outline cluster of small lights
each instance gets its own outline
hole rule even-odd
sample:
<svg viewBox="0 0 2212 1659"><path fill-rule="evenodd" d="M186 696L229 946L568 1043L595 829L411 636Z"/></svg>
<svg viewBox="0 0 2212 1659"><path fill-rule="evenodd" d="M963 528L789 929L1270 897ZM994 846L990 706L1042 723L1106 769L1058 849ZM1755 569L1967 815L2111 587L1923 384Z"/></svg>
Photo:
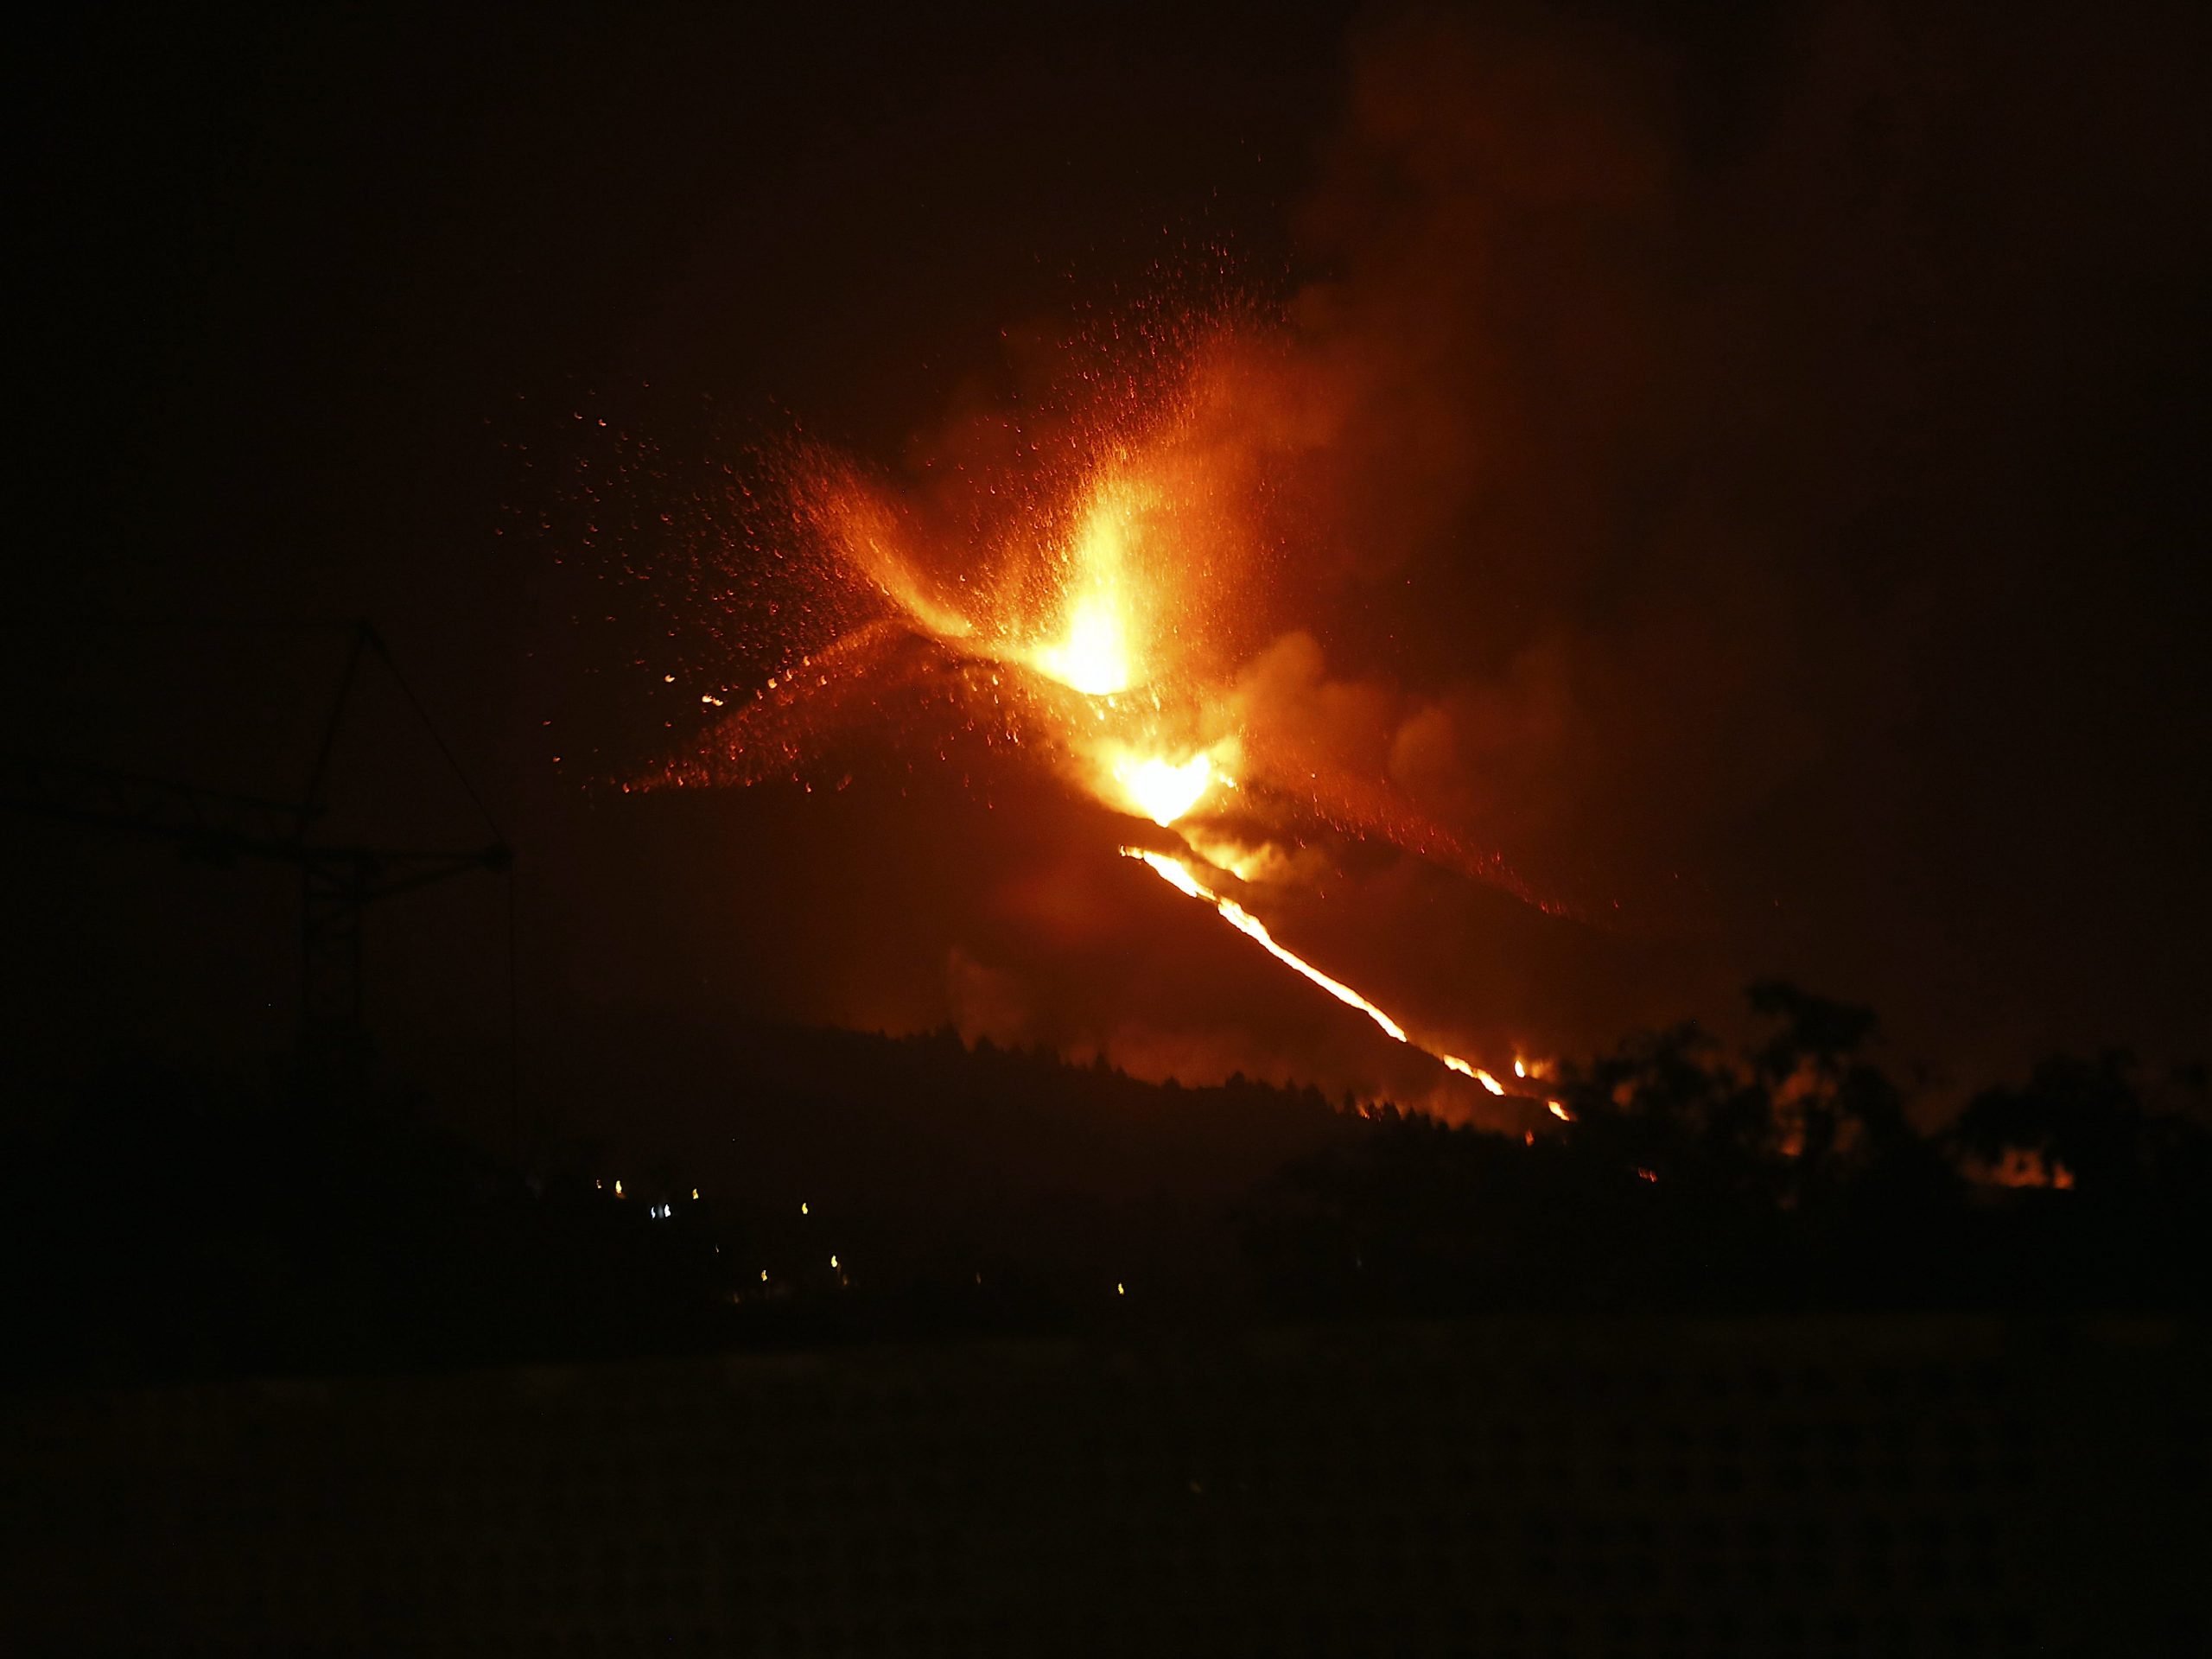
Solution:
<svg viewBox="0 0 2212 1659"><path fill-rule="evenodd" d="M828 1254L828 1267L836 1274L840 1287L849 1287L851 1281L839 1252ZM674 1206L669 1203L657 1203L648 1205L647 1214L652 1219L668 1219L673 1217ZM773 1286L772 1270L765 1267L760 1270L760 1284ZM1113 1293L1118 1299L1128 1295L1126 1281L1116 1281ZM618 1179L613 1182L613 1197L626 1198L623 1182ZM800 1215L811 1217L810 1201L800 1200ZM984 1274L979 1269L973 1274L974 1283L979 1287L984 1283ZM594 1189L604 1191L607 1185L603 1177L594 1179ZM690 1198L696 1202L702 1197L696 1187L690 1189ZM732 1301L743 1301L742 1294L732 1292ZM717 1246L714 1253L721 1254Z"/></svg>

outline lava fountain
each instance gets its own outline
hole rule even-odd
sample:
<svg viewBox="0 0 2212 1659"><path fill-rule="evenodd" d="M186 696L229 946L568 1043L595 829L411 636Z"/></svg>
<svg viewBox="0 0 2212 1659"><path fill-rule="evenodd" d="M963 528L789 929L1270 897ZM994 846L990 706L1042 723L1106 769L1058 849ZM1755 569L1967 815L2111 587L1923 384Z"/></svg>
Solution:
<svg viewBox="0 0 2212 1659"><path fill-rule="evenodd" d="M1424 1040L1357 989L1286 948L1246 903L1266 903L1259 870L1281 868L1278 846L1337 836L1382 842L1526 894L1495 855L1471 847L1417 810L1382 778L1326 768L1241 694L1237 671L1280 619L1280 575L1298 544L1270 512L1267 478L1248 447L1224 439L1224 406L1237 397L1236 335L1223 330L1174 359L1173 373L1090 378L1090 395L1049 428L1011 428L1001 462L954 467L953 510L875 481L836 454L814 447L785 456L781 467L773 556L808 570L816 600L806 613L838 619L841 630L798 653L750 695L726 686L701 699L720 713L696 747L631 787L743 785L797 772L853 724L894 725L921 706L949 711L960 728L993 747L1018 750L1110 809L1164 833L1173 848L1113 847L1200 903L1313 987L1494 1096L1509 1092L1491 1071Z"/></svg>

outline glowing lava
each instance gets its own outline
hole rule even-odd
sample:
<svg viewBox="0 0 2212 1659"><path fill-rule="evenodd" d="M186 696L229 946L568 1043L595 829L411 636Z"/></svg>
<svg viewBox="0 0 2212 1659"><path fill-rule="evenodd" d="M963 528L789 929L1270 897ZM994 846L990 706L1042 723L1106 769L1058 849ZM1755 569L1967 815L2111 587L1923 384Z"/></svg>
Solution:
<svg viewBox="0 0 2212 1659"><path fill-rule="evenodd" d="M1122 617L1110 595L1093 594L1077 601L1063 639L1037 648L1030 660L1039 671L1084 694L1095 696L1109 696L1127 690L1130 683L1129 652Z"/></svg>
<svg viewBox="0 0 2212 1659"><path fill-rule="evenodd" d="M1393 1039L1431 1056L1452 1071L1475 1080L1494 1096L1504 1096L1504 1088L1491 1073L1459 1058L1414 1041L1398 1021L1350 986L1329 976L1278 944L1263 924L1233 900L1206 887L1184 862L1169 855L1126 845L1120 849L1124 855L1142 862L1178 891L1211 906L1223 918L1280 961L1339 1001L1362 1013Z"/></svg>
<svg viewBox="0 0 2212 1659"><path fill-rule="evenodd" d="M1490 1072L1453 1055L1440 1053L1436 1057L1449 1069L1477 1082L1493 1096L1503 1096L1505 1091L1502 1083Z"/></svg>
<svg viewBox="0 0 2212 1659"><path fill-rule="evenodd" d="M1139 652L1141 632L1135 559L1141 512L1156 504L1152 495L1123 478L1109 478L1092 487L1060 564L1065 601L1064 624L1058 638L1034 647L1025 655L1034 669L1086 696L1105 698L1127 690L1142 679Z"/></svg>
<svg viewBox="0 0 2212 1659"><path fill-rule="evenodd" d="M1236 903L1205 887L1183 863L1166 855L1140 849L1123 847L1122 855L1141 861L1181 893L1211 904L1223 918L1275 957L1340 1001L1365 1014L1395 1040L1412 1046L1405 1029L1388 1014L1349 986L1328 976L1278 944L1264 925Z"/></svg>
<svg viewBox="0 0 2212 1659"><path fill-rule="evenodd" d="M1133 806L1160 826L1167 827L1187 814L1201 799L1217 778L1210 757L1200 753L1178 766L1157 756L1119 759L1111 763L1111 774Z"/></svg>

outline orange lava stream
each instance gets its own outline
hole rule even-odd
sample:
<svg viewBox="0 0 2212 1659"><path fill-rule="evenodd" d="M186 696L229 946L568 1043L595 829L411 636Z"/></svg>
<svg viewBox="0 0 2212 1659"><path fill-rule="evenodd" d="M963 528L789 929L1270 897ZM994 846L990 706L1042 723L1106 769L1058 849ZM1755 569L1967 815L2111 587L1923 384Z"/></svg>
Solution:
<svg viewBox="0 0 2212 1659"><path fill-rule="evenodd" d="M1120 849L1124 855L1141 861L1175 889L1211 906L1225 920L1280 961L1341 1002L1363 1014L1393 1039L1431 1056L1452 1071L1472 1079L1493 1095L1503 1096L1505 1089L1492 1074L1459 1058L1415 1042L1398 1021L1351 987L1317 969L1277 943L1264 925L1233 900L1206 887L1183 862L1169 855L1126 845Z"/></svg>

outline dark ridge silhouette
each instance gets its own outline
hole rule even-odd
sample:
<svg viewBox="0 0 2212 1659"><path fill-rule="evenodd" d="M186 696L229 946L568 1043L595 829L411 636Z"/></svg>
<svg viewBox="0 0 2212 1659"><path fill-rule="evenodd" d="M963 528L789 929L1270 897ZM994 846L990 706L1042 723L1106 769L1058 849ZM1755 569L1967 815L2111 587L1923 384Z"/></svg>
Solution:
<svg viewBox="0 0 2212 1659"><path fill-rule="evenodd" d="M426 1103L397 1087L314 1093L297 1074L284 1086L256 1089L150 1066L121 1068L35 1117L17 1115L0 1176L7 1247L0 1296L19 1332L4 1372L20 1382L408 1370L915 1335L1056 1330L1096 1320L1198 1316L1243 1306L1234 1201L1273 1168L1363 1128L1317 1093L1243 1082L1188 1090L939 1035L899 1040L843 1032L750 1032L717 1047L729 1084L703 1101L632 1089L601 1098L595 1118L620 1132L554 1144L526 1172L433 1127Z"/></svg>
<svg viewBox="0 0 2212 1659"><path fill-rule="evenodd" d="M1243 1080L1191 1089L939 1034L899 1039L837 1031L748 1030L715 1041L728 1083L702 1099L639 1087L604 1140L553 1142L526 1172L432 1128L424 1103L391 1086L322 1099L290 1086L257 1090L150 1068L123 1069L15 1130L5 1156L6 1301L14 1383L447 1369L520 1361L1293 1319L1505 1313L2202 1308L2212 1150L2202 1070L2145 1084L2124 1056L2047 1061L2021 1086L1986 1090L1941 1135L1914 1133L1904 1094L1864 1057L1873 1015L1770 982L1749 993L1764 1032L1735 1052L1693 1025L1637 1036L1546 1084L1567 1116L1516 1137Z"/></svg>

